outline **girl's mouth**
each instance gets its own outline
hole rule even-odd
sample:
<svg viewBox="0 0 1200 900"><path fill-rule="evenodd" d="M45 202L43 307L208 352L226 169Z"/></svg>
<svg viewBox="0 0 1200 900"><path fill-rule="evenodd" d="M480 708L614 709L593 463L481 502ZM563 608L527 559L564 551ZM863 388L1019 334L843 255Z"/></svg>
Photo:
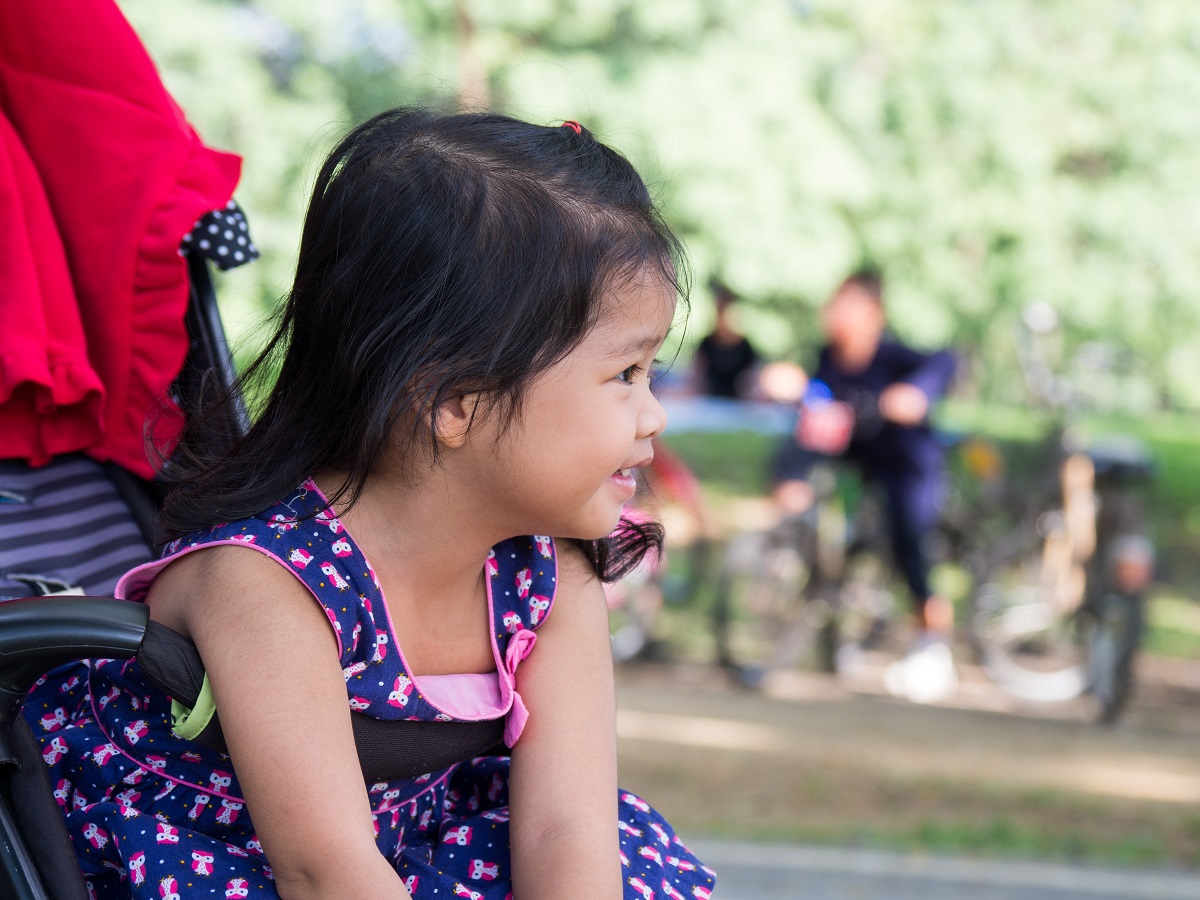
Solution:
<svg viewBox="0 0 1200 900"><path fill-rule="evenodd" d="M631 498L636 489L636 481L634 475L636 469L631 467L629 468L622 468L615 471L609 476L609 481L613 483L617 486Z"/></svg>

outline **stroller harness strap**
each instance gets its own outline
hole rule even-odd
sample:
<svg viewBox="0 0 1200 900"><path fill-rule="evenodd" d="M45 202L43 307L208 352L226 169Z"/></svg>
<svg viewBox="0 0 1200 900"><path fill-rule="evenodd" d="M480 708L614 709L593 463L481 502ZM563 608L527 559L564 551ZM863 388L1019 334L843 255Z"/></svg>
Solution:
<svg viewBox="0 0 1200 900"><path fill-rule="evenodd" d="M480 756L503 754L504 718L471 722L435 722L408 720L383 721L351 710L351 722L360 765L366 782L376 782L411 778ZM167 626L151 620L137 658L149 680L172 699L176 733L220 753L228 752L201 659L194 643Z"/></svg>

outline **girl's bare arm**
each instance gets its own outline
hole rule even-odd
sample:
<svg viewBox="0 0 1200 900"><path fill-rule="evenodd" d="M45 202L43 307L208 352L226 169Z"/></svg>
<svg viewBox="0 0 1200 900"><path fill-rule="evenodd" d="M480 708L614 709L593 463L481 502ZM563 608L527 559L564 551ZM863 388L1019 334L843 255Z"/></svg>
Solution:
<svg viewBox="0 0 1200 900"><path fill-rule="evenodd" d="M213 548L188 555L169 566L154 582L148 600L155 618L188 634L197 645L212 687L229 753L282 900L340 897L410 898L398 875L376 848L368 797L353 741L346 691L335 640L326 616L309 592L274 561L245 548Z"/></svg>
<svg viewBox="0 0 1200 900"><path fill-rule="evenodd" d="M563 542L559 546L558 592L550 615L539 629L535 649L518 671L518 688L528 708L530 717L513 752L510 788L510 834L514 895L524 900L571 897L621 898L622 867L619 858L614 685L606 605L602 588L582 556Z"/></svg>

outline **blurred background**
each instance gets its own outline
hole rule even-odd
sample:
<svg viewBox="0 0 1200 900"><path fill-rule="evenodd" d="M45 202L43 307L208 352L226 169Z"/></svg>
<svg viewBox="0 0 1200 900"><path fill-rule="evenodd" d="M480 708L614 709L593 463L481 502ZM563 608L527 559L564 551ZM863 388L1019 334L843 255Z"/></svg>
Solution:
<svg viewBox="0 0 1200 900"><path fill-rule="evenodd" d="M810 367L822 338L819 309L846 273L866 263L885 273L887 318L896 335L916 347L954 347L959 374L936 419L944 431L987 441L1013 478L1056 480L1034 449L1049 441L1079 447L1105 434L1135 441L1152 463L1139 528L1155 548L1132 697L1115 728L1101 728L1081 701L1036 702L1001 690L960 651L962 688L952 702L920 707L889 698L875 681L836 679L802 666L767 689L748 691L719 668L711 615L726 546L738 534L771 526L766 462L793 414L753 392L739 410L718 415L681 397L670 446L697 483L704 521L673 533L649 637L652 661L626 664L620 673L623 783L648 795L684 833L1200 868L1200 605L1200 30L1200 5L1109 0L510 0L305 0L120 0L179 102L207 143L245 157L239 197L263 259L221 278L218 294L241 359L249 357L289 279L307 193L320 156L351 123L403 102L496 109L540 123L577 119L634 161L688 247L694 273L691 321L673 335L674 383L686 394L688 360L715 320L711 278L737 292L736 320L761 359ZM939 576L969 626L972 586L945 566ZM704 562L688 554L703 531ZM967 506L966 518L981 521L990 510ZM962 484L987 480L968 465ZM1038 336L1033 362L1021 335Z"/></svg>

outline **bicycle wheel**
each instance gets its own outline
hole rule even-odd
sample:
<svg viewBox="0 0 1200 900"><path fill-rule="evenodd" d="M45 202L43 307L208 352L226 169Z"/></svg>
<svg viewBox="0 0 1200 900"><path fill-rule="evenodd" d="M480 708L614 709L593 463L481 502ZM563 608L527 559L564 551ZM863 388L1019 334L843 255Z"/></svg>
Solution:
<svg viewBox="0 0 1200 900"><path fill-rule="evenodd" d="M819 670L845 675L852 674L856 666L861 664L864 652L878 648L884 641L895 615L895 595L892 589L892 571L885 558L875 552L859 549L848 556L841 579L830 590L830 613L821 625L816 644L816 663Z"/></svg>
<svg viewBox="0 0 1200 900"><path fill-rule="evenodd" d="M979 647L980 661L990 678L1018 697L1040 702L1066 701L1079 696L1087 684L1087 645L1078 609L1065 608L1055 593L1043 583L1040 558L1029 557L1014 565L1002 568L975 591L969 625L974 643Z"/></svg>
<svg viewBox="0 0 1200 900"><path fill-rule="evenodd" d="M757 681L769 670L796 664L811 648L813 634L826 615L812 600L811 589L814 578L815 532L804 518L792 518L768 532L739 534L729 543L719 576L714 601L713 621L719 664L740 673L746 681Z"/></svg>

